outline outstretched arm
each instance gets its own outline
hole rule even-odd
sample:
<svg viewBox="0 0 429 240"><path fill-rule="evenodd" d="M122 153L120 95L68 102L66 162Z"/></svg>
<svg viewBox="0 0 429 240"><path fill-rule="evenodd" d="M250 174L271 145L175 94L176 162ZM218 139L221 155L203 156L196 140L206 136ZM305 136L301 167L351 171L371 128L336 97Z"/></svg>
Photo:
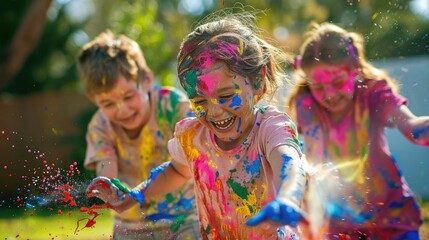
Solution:
<svg viewBox="0 0 429 240"><path fill-rule="evenodd" d="M165 169L157 175L155 179L151 180L150 184L145 188L144 184L139 186L138 188L143 189L145 193L146 198L148 198L159 195L164 195L173 191L184 185L192 176L190 171L189 167L172 162L167 165Z"/></svg>
<svg viewBox="0 0 429 240"><path fill-rule="evenodd" d="M250 226L255 226L264 221L269 220L281 225L289 225L293 227L297 226L299 222L308 222L304 212L300 207L303 197L305 189L307 176L304 168L305 160L298 154L297 150L289 146L280 146L273 150L270 156L274 177L276 185L279 190L276 199L263 208L263 209L246 223Z"/></svg>
<svg viewBox="0 0 429 240"><path fill-rule="evenodd" d="M429 146L429 116L415 116L409 109L406 105L401 105L394 109L391 113L391 118L396 126L404 136L412 142L419 145Z"/></svg>
<svg viewBox="0 0 429 240"><path fill-rule="evenodd" d="M104 177L96 177L87 188L87 197L96 197L106 202L107 206L118 212L121 212L127 210L138 202L142 206L146 198L149 198L158 195L166 194L182 186L191 176L188 167L179 165L175 166L171 162L167 162L152 170L149 178L134 189L129 189L123 185L121 183L118 179L111 179Z"/></svg>

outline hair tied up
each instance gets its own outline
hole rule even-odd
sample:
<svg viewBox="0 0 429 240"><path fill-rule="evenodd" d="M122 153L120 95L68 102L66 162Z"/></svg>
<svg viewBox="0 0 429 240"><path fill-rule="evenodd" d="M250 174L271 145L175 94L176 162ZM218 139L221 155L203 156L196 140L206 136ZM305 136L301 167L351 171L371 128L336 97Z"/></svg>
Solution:
<svg viewBox="0 0 429 240"><path fill-rule="evenodd" d="M294 68L295 70L299 68L301 66L302 60L302 56L298 55L294 58L293 66L293 70Z"/></svg>

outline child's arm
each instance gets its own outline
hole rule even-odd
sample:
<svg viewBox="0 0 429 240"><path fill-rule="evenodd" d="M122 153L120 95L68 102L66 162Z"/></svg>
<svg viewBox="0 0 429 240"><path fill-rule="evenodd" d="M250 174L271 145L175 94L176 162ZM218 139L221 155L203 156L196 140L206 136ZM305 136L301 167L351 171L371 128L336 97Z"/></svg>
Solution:
<svg viewBox="0 0 429 240"><path fill-rule="evenodd" d="M122 185L118 179L111 179L104 177L96 177L87 188L87 197L96 197L106 202L107 207L111 208L118 212L123 212L139 202L142 207L146 197L150 198L157 195L164 195L182 186L191 176L189 169L185 166L177 164L174 166L172 162L167 162L152 170L149 178L134 189L129 189Z"/></svg>
<svg viewBox="0 0 429 240"><path fill-rule="evenodd" d="M263 221L270 220L285 225L296 227L299 222L308 222L304 212L300 207L303 197L306 185L306 173L304 167L305 162L294 148L289 146L284 145L274 149L270 155L275 183L279 190L276 199L263 208L260 212L248 221L246 225L255 226Z"/></svg>
<svg viewBox="0 0 429 240"><path fill-rule="evenodd" d="M401 105L394 109L393 110L390 115L392 120L395 125L401 132L404 136L412 142L419 145L429 146L429 116L422 116L418 117L413 114L406 105Z"/></svg>
<svg viewBox="0 0 429 240"><path fill-rule="evenodd" d="M157 175L155 179L151 180L150 184L145 187L143 185L139 185L138 189L143 189L147 198L153 197L159 195L164 195L173 191L179 188L185 184L192 176L190 171L189 167L172 162L165 167L165 168L161 173Z"/></svg>

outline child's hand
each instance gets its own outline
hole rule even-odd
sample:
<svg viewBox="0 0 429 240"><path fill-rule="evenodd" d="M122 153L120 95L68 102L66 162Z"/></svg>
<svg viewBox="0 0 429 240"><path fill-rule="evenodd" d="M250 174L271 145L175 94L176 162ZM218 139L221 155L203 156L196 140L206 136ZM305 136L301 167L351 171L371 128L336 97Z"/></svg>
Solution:
<svg viewBox="0 0 429 240"><path fill-rule="evenodd" d="M299 209L293 206L284 203L276 199L263 208L261 211L247 221L247 226L255 226L263 222L263 221L270 220L274 222L279 223L283 225L288 225L293 227L297 226L299 222L303 222L308 223L308 222L303 212Z"/></svg>
<svg viewBox="0 0 429 240"><path fill-rule="evenodd" d="M127 194L120 191L120 189L114 184L112 182L109 178L103 177L95 177L89 185L86 190L86 195L89 197L96 197L102 200L107 203L110 207L114 209L122 204L127 197Z"/></svg>

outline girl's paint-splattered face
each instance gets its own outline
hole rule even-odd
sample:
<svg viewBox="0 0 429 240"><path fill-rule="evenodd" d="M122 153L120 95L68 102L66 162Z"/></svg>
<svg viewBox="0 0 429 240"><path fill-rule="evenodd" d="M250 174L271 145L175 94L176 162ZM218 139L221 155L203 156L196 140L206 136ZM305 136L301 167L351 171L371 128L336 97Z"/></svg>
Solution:
<svg viewBox="0 0 429 240"><path fill-rule="evenodd" d="M312 68L304 70L306 74L308 83L312 94L318 103L332 113L337 113L346 110L352 100L354 92L356 74L348 66L342 65L334 65L319 63Z"/></svg>
<svg viewBox="0 0 429 240"><path fill-rule="evenodd" d="M183 84L190 100L194 111L199 120L214 133L218 145L225 150L233 148L241 144L249 134L255 122L254 101L255 90L246 77L235 74L229 70L225 63L221 62L213 62L197 70L193 69L189 70L185 77Z"/></svg>
<svg viewBox="0 0 429 240"><path fill-rule="evenodd" d="M147 93L148 90L146 84L141 85L134 81L128 80L124 77L120 75L113 89L107 92L97 94L92 98L95 103L107 117L112 122L120 125L126 130L139 132L148 121L150 117L150 106L149 97Z"/></svg>

